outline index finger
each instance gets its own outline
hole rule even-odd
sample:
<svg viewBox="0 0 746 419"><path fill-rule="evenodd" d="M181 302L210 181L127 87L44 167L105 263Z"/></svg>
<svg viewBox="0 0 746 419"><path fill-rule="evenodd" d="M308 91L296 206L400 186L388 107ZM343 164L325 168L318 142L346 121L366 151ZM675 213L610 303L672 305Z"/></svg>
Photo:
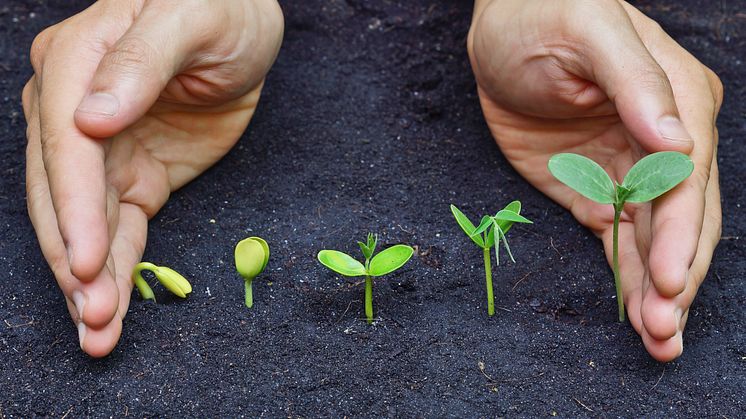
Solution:
<svg viewBox="0 0 746 419"><path fill-rule="evenodd" d="M69 35L58 41L52 40L41 69L40 80L40 129L44 166L48 175L50 191L61 235L67 249L71 272L80 280L92 280L102 270L108 255L109 241L106 213L106 190L104 156L104 148L101 141L87 136L76 127L74 120L74 112L86 92L100 58L94 49L87 46L73 44L79 37Z"/></svg>

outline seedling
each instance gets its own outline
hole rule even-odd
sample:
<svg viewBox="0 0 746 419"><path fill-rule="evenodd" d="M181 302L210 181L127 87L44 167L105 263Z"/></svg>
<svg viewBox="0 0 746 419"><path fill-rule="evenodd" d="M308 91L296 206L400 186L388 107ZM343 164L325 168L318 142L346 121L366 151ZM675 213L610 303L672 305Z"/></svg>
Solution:
<svg viewBox="0 0 746 419"><path fill-rule="evenodd" d="M619 321L625 321L625 315L619 268L618 245L618 232L620 217L626 202L641 203L653 200L671 189L690 176L694 167L693 163L687 155L677 152L657 152L649 155L641 159L628 171L621 184L614 182L602 167L589 158L574 153L563 153L552 156L548 163L548 169L557 179L590 200L603 204L610 204L614 207L612 260L619 314Z"/></svg>
<svg viewBox="0 0 746 419"><path fill-rule="evenodd" d="M250 237L241 241L237 244L234 252L236 268L240 275L244 278L245 290L245 305L250 309L253 305L253 291L252 287L253 279L261 273L266 267L269 257L269 247L265 240L258 237Z"/></svg>
<svg viewBox="0 0 746 419"><path fill-rule="evenodd" d="M317 256L320 263L333 271L345 276L352 277L365 276L365 314L369 324L373 322L373 310L372 299L373 277L383 276L400 268L410 259L413 253L413 248L409 246L400 244L387 248L373 257L378 239L377 235L369 233L366 242L357 242L365 258L365 264L361 263L347 254L334 250L321 250Z"/></svg>
<svg viewBox="0 0 746 419"><path fill-rule="evenodd" d="M148 262L141 262L134 267L132 275L133 280L141 295L144 300L151 300L156 301L155 296L151 288L142 276L142 270L150 270L163 285L174 294L184 299L187 294L191 293L192 289L191 285L184 277L174 270L167 267L160 267Z"/></svg>
<svg viewBox="0 0 746 419"><path fill-rule="evenodd" d="M520 201L513 201L493 216L484 216L477 227L454 205L449 206L457 222L462 229L476 245L483 249L488 309L488 315L493 317L495 310L492 277L490 248L495 247L496 262L499 267L499 243L502 242L511 260L515 262L507 240L506 234L514 223L531 223L533 222L520 215L521 207Z"/></svg>

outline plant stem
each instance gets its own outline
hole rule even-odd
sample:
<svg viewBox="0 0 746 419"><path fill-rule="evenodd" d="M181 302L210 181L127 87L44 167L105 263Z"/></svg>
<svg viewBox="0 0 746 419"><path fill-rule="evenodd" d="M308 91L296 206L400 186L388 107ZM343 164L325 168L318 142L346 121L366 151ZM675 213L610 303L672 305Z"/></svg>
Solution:
<svg viewBox="0 0 746 419"><path fill-rule="evenodd" d="M146 262L139 262L133 269L133 274L132 274L134 283L137 287L143 299L146 300L150 299L155 301L155 297L152 290L143 277L141 271L146 270L154 271L159 268L152 263Z"/></svg>
<svg viewBox="0 0 746 419"><path fill-rule="evenodd" d="M494 306L494 301L493 288L491 266L491 261L490 252L489 248L484 248L483 250L486 281L487 298L488 308L488 315L493 316L495 311Z"/></svg>
<svg viewBox="0 0 746 419"><path fill-rule="evenodd" d="M620 323L625 321L625 312L619 267L618 245L619 235L618 231L620 218L623 207L623 203L620 205L614 205L615 210L613 226L613 268L617 300L618 304L619 319Z"/></svg>
<svg viewBox="0 0 746 419"><path fill-rule="evenodd" d="M245 305L250 309L253 305L253 296L252 281L250 280L245 280Z"/></svg>
<svg viewBox="0 0 746 419"><path fill-rule="evenodd" d="M373 280L371 276L367 275L366 274L365 291L365 312L368 324L373 324L373 307L372 300Z"/></svg>

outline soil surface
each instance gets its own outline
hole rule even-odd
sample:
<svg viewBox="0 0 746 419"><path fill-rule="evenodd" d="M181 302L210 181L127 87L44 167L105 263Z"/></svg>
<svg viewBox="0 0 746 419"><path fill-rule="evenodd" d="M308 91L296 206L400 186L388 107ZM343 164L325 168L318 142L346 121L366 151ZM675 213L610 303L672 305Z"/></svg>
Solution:
<svg viewBox="0 0 746 419"><path fill-rule="evenodd" d="M460 417L531 416L745 417L746 357L743 220L745 172L738 156L745 152L746 1L647 1L635 3L723 78L727 93L719 123L724 238L689 316L683 357L665 365L650 359L630 324L617 322L612 276L598 240L567 213L523 181L500 154L483 121L465 48L472 3L447 0L308 0L284 2L286 33L281 53L268 78L259 109L239 145L215 167L177 193L151 222L145 260L173 267L192 280L195 292L184 301L168 297L159 285L159 304L133 299L120 343L109 357L95 361L81 352L61 294L40 252L25 207L24 176L25 125L19 95L31 72L27 53L35 33L87 6L82 1L4 0L0 5L0 263L0 417L156 416L225 417L333 416ZM518 197L535 226L514 228L511 245L519 263L495 267L496 317L487 318L481 254L456 225L448 209L453 202L472 217L493 210ZM369 231L379 232L382 246L405 242L419 249L402 271L377 282L374 291L376 323L369 327L363 319L363 284L335 276L315 262L316 251L330 247L358 254L356 243ZM267 238L273 254L266 273L255 281L255 309L243 307L243 285L233 268L233 245L250 234Z"/></svg>

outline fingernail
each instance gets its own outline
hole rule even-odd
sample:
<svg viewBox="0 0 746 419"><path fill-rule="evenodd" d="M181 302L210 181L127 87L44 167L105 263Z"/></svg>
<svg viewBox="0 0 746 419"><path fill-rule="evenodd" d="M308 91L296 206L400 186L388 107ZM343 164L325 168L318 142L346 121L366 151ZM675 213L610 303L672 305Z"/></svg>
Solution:
<svg viewBox="0 0 746 419"><path fill-rule="evenodd" d="M680 308L676 308L674 314L675 318L674 320L677 326L677 330L680 334L681 330L681 321L683 314L683 310Z"/></svg>
<svg viewBox="0 0 746 419"><path fill-rule="evenodd" d="M683 354L684 347L683 344L683 333L681 332L679 332L679 339L680 345L679 356Z"/></svg>
<svg viewBox="0 0 746 419"><path fill-rule="evenodd" d="M77 110L79 112L98 115L109 116L113 116L117 114L119 109L119 101L112 95L105 93L95 93L84 98L84 99L78 107Z"/></svg>
<svg viewBox="0 0 746 419"><path fill-rule="evenodd" d="M690 135L679 118L671 116L662 116L657 123L659 132L665 139L683 143L690 143L693 141Z"/></svg>
<svg viewBox="0 0 746 419"><path fill-rule="evenodd" d="M84 343L85 338L87 331L86 325L81 321L77 325L79 337L79 342L81 349L83 349Z"/></svg>
<svg viewBox="0 0 746 419"><path fill-rule="evenodd" d="M75 291L72 296L73 301L78 313L78 318L81 323L83 320L84 309L87 299L84 294L80 291Z"/></svg>

